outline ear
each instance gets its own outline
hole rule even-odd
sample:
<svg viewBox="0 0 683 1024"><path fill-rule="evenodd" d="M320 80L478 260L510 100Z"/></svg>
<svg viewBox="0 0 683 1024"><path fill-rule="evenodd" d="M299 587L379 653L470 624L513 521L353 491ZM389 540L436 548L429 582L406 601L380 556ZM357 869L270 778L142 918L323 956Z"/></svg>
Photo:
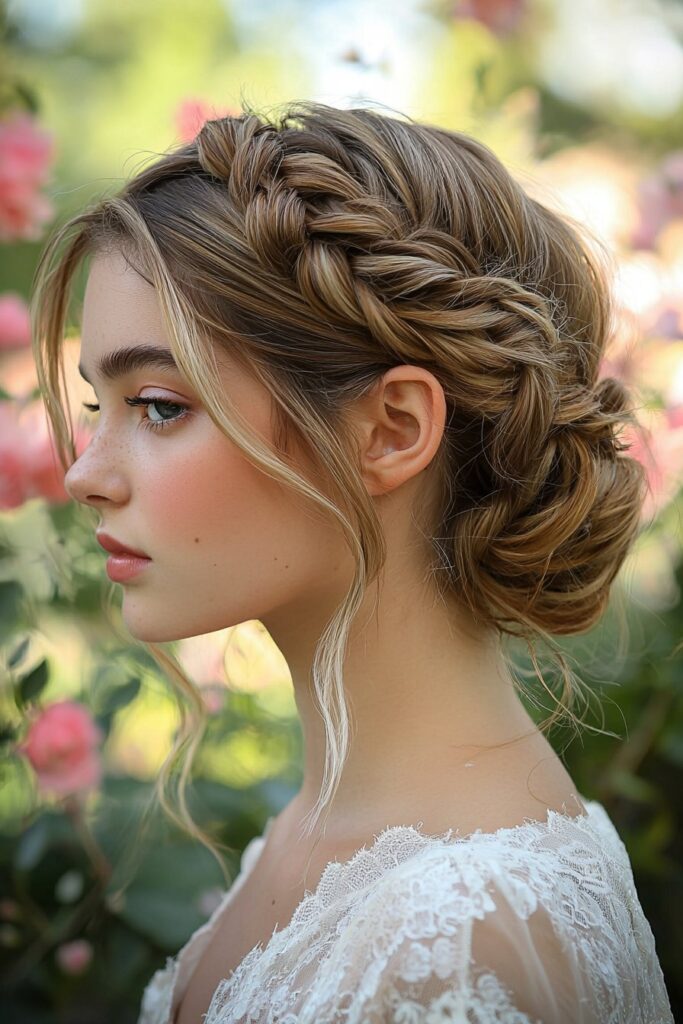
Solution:
<svg viewBox="0 0 683 1024"><path fill-rule="evenodd" d="M356 432L360 443L362 473L370 495L387 494L418 474L430 464L442 440L446 419L446 401L442 385L432 373L420 367L409 365L401 365L392 368L383 375L371 392L357 403L352 413Z"/></svg>

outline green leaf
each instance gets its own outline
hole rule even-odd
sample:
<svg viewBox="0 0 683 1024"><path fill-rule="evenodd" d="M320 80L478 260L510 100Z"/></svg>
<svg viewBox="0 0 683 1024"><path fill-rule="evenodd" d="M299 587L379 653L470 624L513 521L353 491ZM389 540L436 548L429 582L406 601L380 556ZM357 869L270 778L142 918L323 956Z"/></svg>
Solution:
<svg viewBox="0 0 683 1024"><path fill-rule="evenodd" d="M6 722L0 722L0 745L6 744L15 740L17 736L16 728L10 723Z"/></svg>
<svg viewBox="0 0 683 1024"><path fill-rule="evenodd" d="M30 638L26 637L21 642L11 655L10 655L8 663L10 669L13 668L23 660L29 646Z"/></svg>
<svg viewBox="0 0 683 1024"><path fill-rule="evenodd" d="M35 700L40 694L44 688L49 678L49 670L47 661L45 659L26 676L21 679L18 684L18 703L22 706L28 702Z"/></svg>
<svg viewBox="0 0 683 1024"><path fill-rule="evenodd" d="M141 682L140 678L131 678L125 683L114 688L108 692L106 696L102 713L105 717L109 715L130 703L137 695L140 689Z"/></svg>
<svg viewBox="0 0 683 1024"><path fill-rule="evenodd" d="M27 872L33 869L41 860L47 848L50 838L49 820L45 817L40 817L25 831L19 842L14 859L15 865L18 870Z"/></svg>
<svg viewBox="0 0 683 1024"><path fill-rule="evenodd" d="M43 811L27 828L19 840L13 858L17 870L27 872L35 869L48 853L50 866L54 865L56 859L65 856L69 862L74 863L79 855L84 856L80 839L75 832L72 822L61 811Z"/></svg>
<svg viewBox="0 0 683 1024"><path fill-rule="evenodd" d="M611 774L610 778L615 791L633 802L648 805L655 805L659 802L660 796L657 787L644 778L625 771L616 771Z"/></svg>
<svg viewBox="0 0 683 1024"><path fill-rule="evenodd" d="M137 989L139 974L146 971L146 977L149 977L148 961L150 956L150 948L148 943L118 919L110 919L104 939L103 954L106 961L106 981L108 997L121 997Z"/></svg>
<svg viewBox="0 0 683 1024"><path fill-rule="evenodd" d="M138 933L150 939L160 948L175 952L206 919L206 914L201 912L200 900L203 892L214 887L226 888L224 880L214 857L200 844L164 842L148 850L135 878L124 894L121 908L115 907L114 912Z"/></svg>
<svg viewBox="0 0 683 1024"><path fill-rule="evenodd" d="M676 766L683 768L683 728L679 731L672 731L662 735L658 744L658 753Z"/></svg>
<svg viewBox="0 0 683 1024"><path fill-rule="evenodd" d="M8 638L15 634L20 620L24 590L17 580L8 580L0 581L0 638L4 636Z"/></svg>
<svg viewBox="0 0 683 1024"><path fill-rule="evenodd" d="M14 88L25 104L30 112L35 115L40 113L39 101L36 93L25 82L19 81L14 82Z"/></svg>
<svg viewBox="0 0 683 1024"><path fill-rule="evenodd" d="M106 713L95 715L95 722L101 731L105 741L108 737L113 723L113 713L108 712Z"/></svg>

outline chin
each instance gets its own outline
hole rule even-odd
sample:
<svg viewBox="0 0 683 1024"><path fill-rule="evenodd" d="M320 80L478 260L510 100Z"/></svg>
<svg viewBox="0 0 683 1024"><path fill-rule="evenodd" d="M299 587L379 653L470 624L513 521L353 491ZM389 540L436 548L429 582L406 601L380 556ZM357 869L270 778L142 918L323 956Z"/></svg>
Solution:
<svg viewBox="0 0 683 1024"><path fill-rule="evenodd" d="M137 615L129 609L127 611L124 600L122 611L122 617L126 628L132 637L140 642L157 644L176 641L191 636L199 635L196 631L189 631L167 621L161 622L155 622Z"/></svg>
<svg viewBox="0 0 683 1024"><path fill-rule="evenodd" d="M250 614L251 609L228 609L227 612L199 613L197 609L186 608L180 604L175 609L166 602L159 607L153 607L147 596L140 596L131 589L124 592L120 612L126 629L136 640L146 643L167 643L200 636L237 625L259 615Z"/></svg>

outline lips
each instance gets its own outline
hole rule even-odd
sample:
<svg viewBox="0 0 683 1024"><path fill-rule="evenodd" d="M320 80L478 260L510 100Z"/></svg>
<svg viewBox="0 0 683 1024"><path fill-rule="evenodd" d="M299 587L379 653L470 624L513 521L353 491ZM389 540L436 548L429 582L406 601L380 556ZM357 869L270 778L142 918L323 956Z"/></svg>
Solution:
<svg viewBox="0 0 683 1024"><path fill-rule="evenodd" d="M105 550L114 555L131 556L149 559L149 556L139 550L126 546L106 533L96 533L97 541Z"/></svg>

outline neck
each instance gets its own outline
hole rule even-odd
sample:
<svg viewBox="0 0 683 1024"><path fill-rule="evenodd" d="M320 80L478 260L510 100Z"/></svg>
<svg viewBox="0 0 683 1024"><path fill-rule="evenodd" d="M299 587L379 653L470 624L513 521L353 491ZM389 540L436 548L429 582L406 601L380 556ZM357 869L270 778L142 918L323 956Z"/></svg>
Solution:
<svg viewBox="0 0 683 1024"><path fill-rule="evenodd" d="M496 634L477 632L470 620L463 618L462 612L428 594L425 587L393 587L385 580L379 603L375 586L371 588L352 626L343 667L344 686L351 719L351 745L325 827L326 836L360 834L394 820L401 824L412 806L417 814L471 786L474 778L494 759L496 747L538 732L516 693ZM322 719L315 703L310 675L314 645L333 609L318 600L286 617L263 621L289 664L303 735L305 755L303 783L293 803L301 818L316 804L323 777L325 737Z"/></svg>

